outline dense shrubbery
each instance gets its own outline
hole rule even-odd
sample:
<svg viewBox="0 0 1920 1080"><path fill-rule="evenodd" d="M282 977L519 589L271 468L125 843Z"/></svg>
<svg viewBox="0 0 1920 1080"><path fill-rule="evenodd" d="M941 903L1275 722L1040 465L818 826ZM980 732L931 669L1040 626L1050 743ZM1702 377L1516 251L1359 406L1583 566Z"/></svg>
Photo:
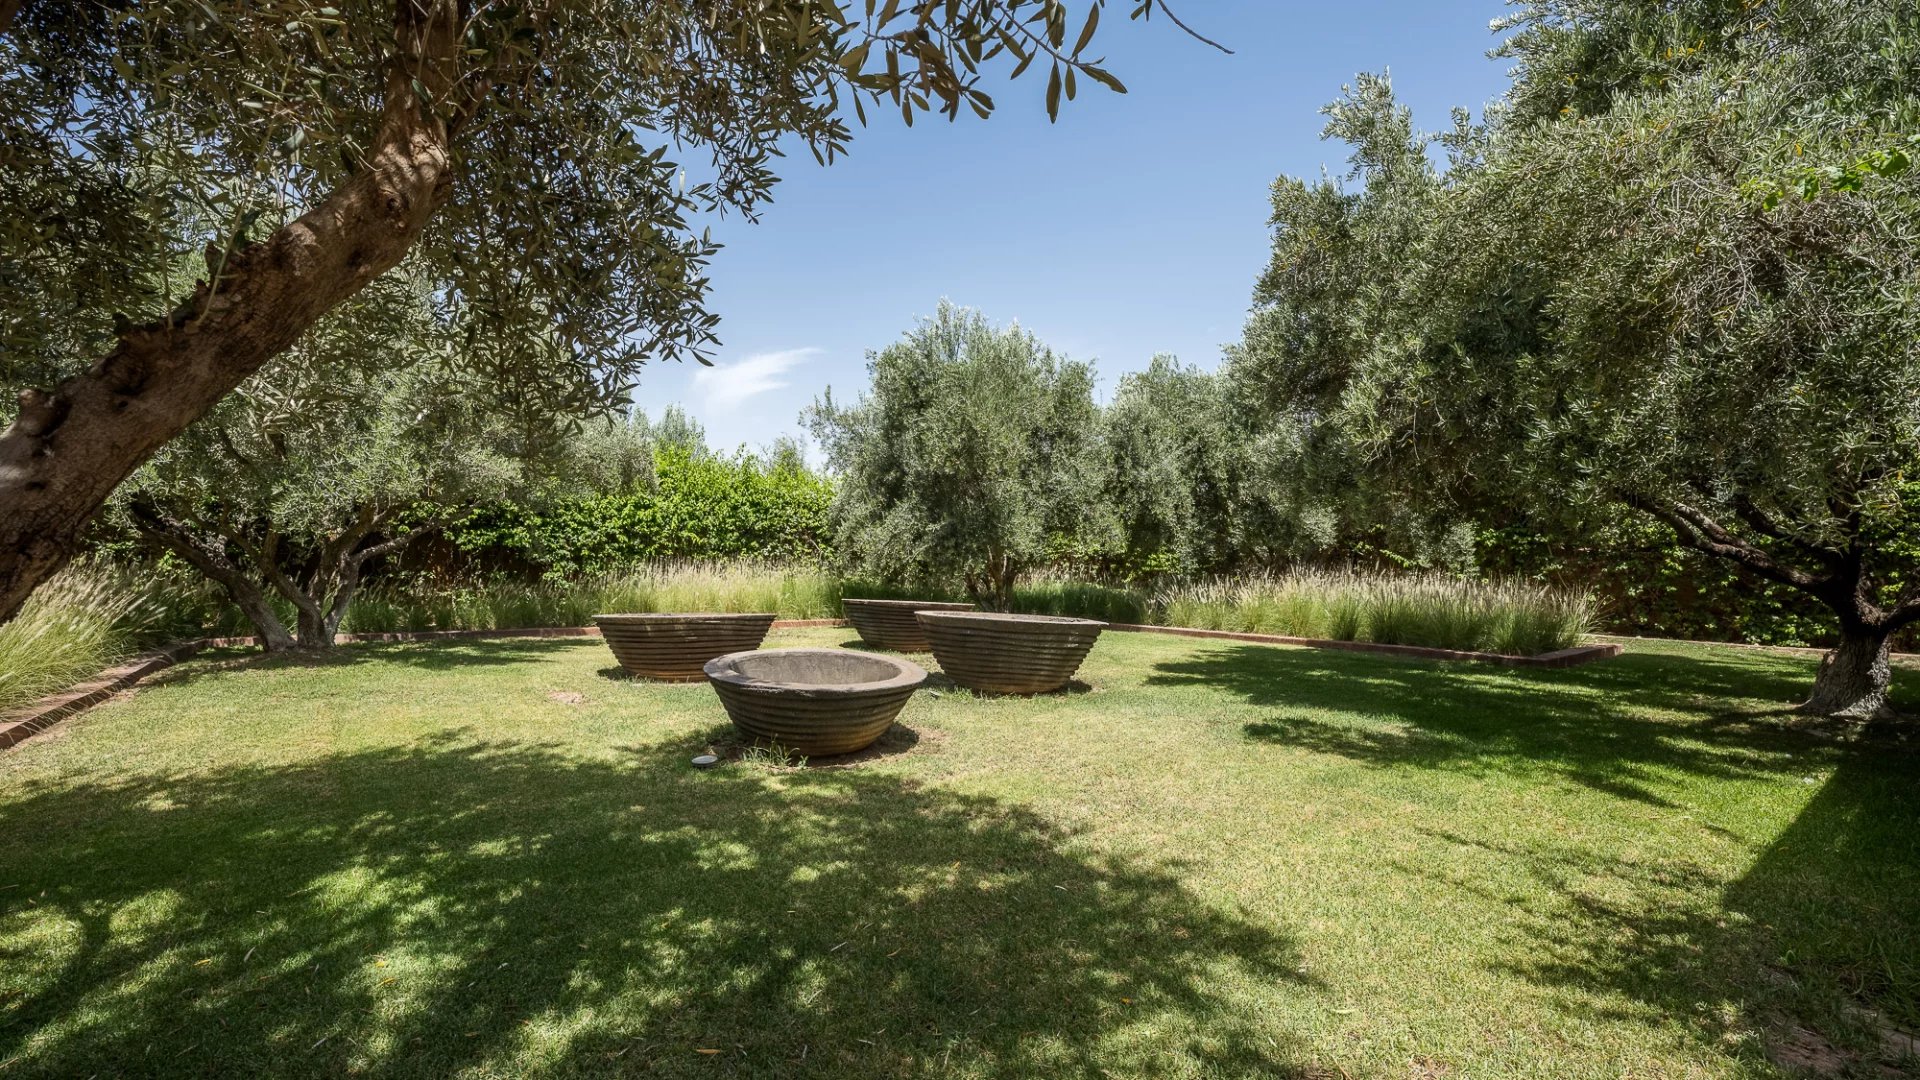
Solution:
<svg viewBox="0 0 1920 1080"><path fill-rule="evenodd" d="M671 444L656 449L653 486L528 502L497 503L481 509L449 530L449 538L484 567L489 562L525 567L544 577L611 574L656 560L757 558L816 559L826 554L828 507L833 493L829 481L794 458L770 460L747 454L726 457Z"/></svg>

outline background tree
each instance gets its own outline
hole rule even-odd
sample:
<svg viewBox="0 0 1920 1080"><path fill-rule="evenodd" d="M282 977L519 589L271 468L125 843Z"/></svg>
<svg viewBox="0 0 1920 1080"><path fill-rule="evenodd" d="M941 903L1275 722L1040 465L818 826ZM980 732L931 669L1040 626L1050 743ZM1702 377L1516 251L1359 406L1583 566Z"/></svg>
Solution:
<svg viewBox="0 0 1920 1080"><path fill-rule="evenodd" d="M477 500L498 497L522 480L525 462L502 453L523 437L525 418L487 406L491 398L467 376L450 373L436 344L441 330L424 312L424 295L389 279L333 312L278 366L273 378L256 377L152 459L115 496L121 518L150 543L179 557L220 586L253 626L265 650L330 647L371 562L398 552ZM593 470L612 475L631 469L607 439L572 444L570 475ZM538 444L522 449L537 454L558 438L552 426ZM296 614L291 633L278 612L283 606Z"/></svg>
<svg viewBox="0 0 1920 1080"><path fill-rule="evenodd" d="M1591 518L1600 503L1628 507L1670 528L1678 542L1816 598L1832 612L1840 633L1804 708L1823 715L1874 717L1886 711L1888 635L1920 619L1920 585L1911 538L1920 435L1920 305L1915 305L1920 203L1909 149L1919 110L1920 17L1909 4L1546 3L1529 3L1508 23L1517 83L1483 128L1460 122L1443 139L1452 167L1440 176L1379 81L1364 83L1333 109L1328 133L1352 142L1360 191L1299 187L1326 215L1277 214L1275 259L1261 290L1300 341L1269 354L1276 404L1409 496L1447 512L1502 505L1549 523Z"/></svg>
<svg viewBox="0 0 1920 1080"><path fill-rule="evenodd" d="M987 114L994 103L980 85L986 68L1045 66L1050 112L1086 78L1120 90L1089 52L1104 0L1071 14L1060 0L857 5L839 0L566 0L473 4L458 0L354 0L264 6L242 0L163 0L140 4L32 0L0 10L0 315L17 406L0 440L0 619L73 555L86 522L124 477L337 306L406 258L462 311L471 336L459 359L492 384L570 410L615 402L643 359L700 355L714 340L703 266L715 247L692 223L702 212L755 212L775 182L769 161L789 138L826 162L848 145L842 107ZM673 146L696 148L693 173L665 156ZM1134 17L1148 16L1162 0L1131 0Z"/></svg>
<svg viewBox="0 0 1920 1080"><path fill-rule="evenodd" d="M1101 500L1102 463L1092 366L1058 357L1018 325L996 329L982 314L946 304L885 351L869 355L870 389L853 407L836 406L830 390L805 415L838 481L833 507L838 551L857 568L892 582L920 584L960 581L976 601L1007 611L1018 576L1044 558L1051 539L1070 537L1110 544L1113 526Z"/></svg>
<svg viewBox="0 0 1920 1080"><path fill-rule="evenodd" d="M1214 375L1165 356L1155 356L1146 370L1123 376L1101 418L1109 469L1104 496L1116 516L1121 538L1121 568L1126 574L1211 572L1229 569L1236 556L1233 532L1235 486L1231 471L1236 451L1228 425L1220 380Z"/></svg>

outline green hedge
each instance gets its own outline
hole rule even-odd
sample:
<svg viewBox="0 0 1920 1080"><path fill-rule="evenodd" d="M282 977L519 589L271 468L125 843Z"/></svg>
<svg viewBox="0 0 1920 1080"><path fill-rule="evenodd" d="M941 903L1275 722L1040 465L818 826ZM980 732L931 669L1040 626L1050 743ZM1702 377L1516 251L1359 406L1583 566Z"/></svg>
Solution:
<svg viewBox="0 0 1920 1080"><path fill-rule="evenodd" d="M678 446L657 450L655 490L566 500L541 506L497 505L481 509L448 531L452 544L484 564L518 560L551 578L604 574L658 561L753 558L814 561L829 555L827 513L832 497L832 485L824 476L790 464L768 464L748 455L729 457L692 453Z"/></svg>

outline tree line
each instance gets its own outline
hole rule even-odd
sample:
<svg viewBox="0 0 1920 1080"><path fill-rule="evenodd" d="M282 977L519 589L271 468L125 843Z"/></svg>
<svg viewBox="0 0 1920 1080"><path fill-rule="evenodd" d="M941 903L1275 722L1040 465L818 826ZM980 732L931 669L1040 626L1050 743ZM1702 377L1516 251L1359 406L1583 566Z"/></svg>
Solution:
<svg viewBox="0 0 1920 1080"><path fill-rule="evenodd" d="M1886 716L1892 639L1920 618L1920 170L1920 10L1895 0L1796 4L1533 0L1498 23L1515 85L1481 122L1460 111L1440 134L1420 133L1384 77L1362 76L1326 109L1326 135L1350 148L1344 178L1280 179L1272 188L1272 259L1257 283L1247 330L1214 377L1162 363L1120 384L1106 503L1081 501L1099 479L1085 454L1084 371L1022 335L946 311L873 361L873 391L852 407L823 399L810 414L847 483L836 506L850 552L901 573L961 564L981 595L1004 597L1011 561L1039 559L1055 525L1087 546L1203 567L1348 546L1422 560L1464 559L1474 536L1537 538L1550 556L1652 529L1665 542L1801 598L1831 621L1835 639L1804 708L1819 715ZM1007 478L977 490L968 478L988 470ZM951 414L928 403L930 394L955 394Z"/></svg>
<svg viewBox="0 0 1920 1080"><path fill-rule="evenodd" d="M807 414L840 480L832 510L841 557L901 581L946 574L997 602L1025 566L1068 562L1118 576L1340 557L1464 566L1524 546L1557 558L1636 534L1806 598L1837 630L1806 708L1865 719L1886 713L1890 640L1920 620L1920 556L1912 514L1920 476L1920 172L1920 13L1902 0L1730 3L1720 0L1526 0L1495 26L1515 83L1485 116L1420 133L1384 77L1362 76L1326 109L1327 133L1351 152L1343 178L1280 179L1272 189L1272 250L1243 336L1212 374L1161 360L1094 407L1091 368L971 314L945 309L873 358L873 387L852 403L824 396ZM0 439L0 617L74 554L102 506L224 585L250 575L299 609L291 637L327 635L366 567L425 534L418 507L568 497L567 484L626 466L581 435L625 401L640 364L711 350L701 214L762 205L781 139L836 157L869 104L915 113L990 112L984 73L1044 67L1050 113L1084 81L1122 89L1091 52L1101 0L1073 19L1057 0L865 6L802 0L750 5L563 0L508 6L413 0L282 13L226 0L129 6L26 1L0 8L0 377L17 392ZM701 152L700 180L665 156L670 145Z"/></svg>

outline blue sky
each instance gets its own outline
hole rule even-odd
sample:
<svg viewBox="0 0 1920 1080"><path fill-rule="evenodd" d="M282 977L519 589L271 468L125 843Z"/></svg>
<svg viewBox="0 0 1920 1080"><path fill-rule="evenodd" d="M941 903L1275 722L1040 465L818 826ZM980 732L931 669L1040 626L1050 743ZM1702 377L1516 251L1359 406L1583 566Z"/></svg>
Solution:
<svg viewBox="0 0 1920 1080"><path fill-rule="evenodd" d="M828 385L850 401L866 386L865 353L885 347L945 297L1031 329L1056 350L1098 363L1103 391L1162 351L1211 369L1239 330L1267 250L1267 191L1275 176L1344 172L1344 148L1320 141L1320 108L1360 71L1388 71L1420 127L1443 128L1455 104L1479 110L1506 87L1504 63L1486 58L1501 0L1363 0L1313 5L1261 0L1174 0L1183 20L1236 51L1223 56L1162 21L1128 23L1126 0L1112 0L1096 47L1131 92L1119 96L1086 83L1053 125L1044 117L1044 70L987 85L999 108L989 121L920 118L911 129L882 110L870 110L870 127L855 130L851 155L823 169L804 151L783 161L783 180L758 224L728 218L714 228L727 247L714 259L711 305L723 318L715 368L665 363L645 370L635 401L652 414L677 401L701 421L716 448L761 447L780 434L798 434L797 413Z"/></svg>

